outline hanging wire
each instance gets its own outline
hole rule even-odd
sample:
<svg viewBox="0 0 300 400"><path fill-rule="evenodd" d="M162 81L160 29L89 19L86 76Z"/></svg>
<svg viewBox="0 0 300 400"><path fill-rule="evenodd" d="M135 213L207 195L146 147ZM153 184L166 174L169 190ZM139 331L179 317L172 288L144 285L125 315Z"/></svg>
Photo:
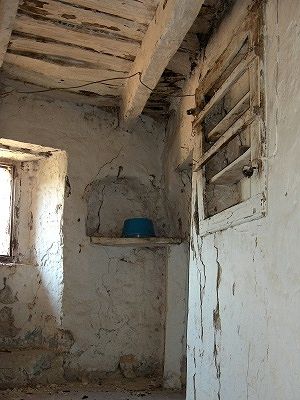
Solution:
<svg viewBox="0 0 300 400"><path fill-rule="evenodd" d="M138 75L139 76L139 80L142 85L150 91L152 92L156 89L151 88L142 81L142 72L139 71L135 73L126 77L120 77L110 78L94 81L88 82L84 84L74 86L62 87L55 87L44 89L37 90L33 91L24 91L16 90L14 89L8 92L0 93L0 97L4 98L14 93L21 94L30 94L50 92L52 91L61 90L78 89L86 87L91 85L98 84L104 84L107 82L118 80L126 80L134 77ZM170 95L165 97L169 97L174 98L177 97L190 97L195 95L193 94L183 94L181 95ZM159 92L156 93L159 94Z"/></svg>

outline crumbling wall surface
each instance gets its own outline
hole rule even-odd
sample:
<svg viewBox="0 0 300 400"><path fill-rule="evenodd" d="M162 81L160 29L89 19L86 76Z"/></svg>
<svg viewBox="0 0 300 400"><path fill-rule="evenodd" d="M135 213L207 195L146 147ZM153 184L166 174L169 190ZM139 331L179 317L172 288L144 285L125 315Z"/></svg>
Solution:
<svg viewBox="0 0 300 400"><path fill-rule="evenodd" d="M184 243L180 246L169 250L167 269L168 273L167 288L167 306L168 310L166 322L166 340L164 374L164 384L166 388L179 389L186 386L186 334L187 314L189 247L191 192L192 185L191 166L193 155L193 149L194 137L191 135L193 116L187 114L187 110L195 107L195 96L187 96L179 99L173 99L166 129L166 142L163 155L163 165L165 192L164 194L173 225L174 230L176 235L182 238ZM195 93L199 76L199 59L195 64L183 88L183 94L188 95Z"/></svg>
<svg viewBox="0 0 300 400"><path fill-rule="evenodd" d="M66 170L66 158L65 153L60 151L56 154L52 154L48 159L31 162L23 162L16 170L17 181L21 180L16 197L16 210L15 221L17 225L16 239L21 246L16 246L18 251L17 264L8 266L4 264L0 266L1 287L0 292L0 387L13 387L29 383L46 383L50 376L57 380L61 374L62 356L65 338L69 344L65 347L68 349L73 339L61 328L63 285L62 215L63 211L64 185Z"/></svg>
<svg viewBox="0 0 300 400"><path fill-rule="evenodd" d="M175 234L183 239L183 243L180 247L170 248L167 267L168 274L167 287L167 304L168 310L166 322L166 342L165 351L164 382L165 388L179 389L186 386L186 338L188 282L188 275L189 253L188 247L190 228L190 214L192 179L191 175L192 152L194 139L191 133L193 116L187 115L187 110L195 107L195 101L194 96L188 96L181 99L174 99L171 105L169 118L166 129L166 142L163 154L163 176L165 190L164 194L165 200L168 205L168 210ZM199 65L195 65L183 88L183 94L190 94L195 92L199 76Z"/></svg>
<svg viewBox="0 0 300 400"><path fill-rule="evenodd" d="M167 299L166 303L167 309L165 335L165 349L164 372L164 387L174 389L180 389L185 387L186 381L186 320L187 312L186 308L187 302L187 288L188 252L189 246L186 242L178 246L170 247L168 251L167 264Z"/></svg>
<svg viewBox="0 0 300 400"><path fill-rule="evenodd" d="M13 290L10 299L14 304L3 304L6 333L18 336L19 330L32 337L45 333L43 324L41 333L34 328L38 325L35 317L30 315L29 305L36 299L41 305L50 302L46 308L49 321L55 320L55 333L63 330L65 347L72 346L68 355L63 355L55 367L65 379L96 379L108 372L121 371L127 377L162 372L164 345L166 267L166 249L109 248L91 244L86 231L102 233L104 220L106 229L105 234L120 235L122 202L126 202L126 216L148 216L147 204L151 204L151 216L156 222L158 234L172 232L166 221L161 193L162 187L162 152L164 140L164 127L150 118L141 117L134 128L126 130L119 127L117 115L97 108L30 96L11 95L2 100L0 110L0 124L1 136L20 141L50 146L67 152L68 168L65 184L65 196L63 226L63 279L57 262L62 263L60 248L47 242L47 235L52 236L51 220L43 231L36 221L36 236L42 238L45 255L37 254L36 264L44 266L42 277L35 265L23 266L1 269L1 275L7 278L6 284ZM32 352L35 363L49 369L52 365L51 361L43 364ZM126 191L126 181L134 183L132 192ZM61 177L66 172L64 167L53 171ZM57 202L57 213L62 214L62 201ZM109 231L109 221L116 221L113 231ZM43 182L38 182L39 192L43 191ZM56 262L52 257L53 253L60 255ZM55 338L44 345L48 348ZM49 381L54 379L49 370ZM44 213L47 206L46 201L43 206ZM119 203L115 201L116 195L120 199Z"/></svg>
<svg viewBox="0 0 300 400"><path fill-rule="evenodd" d="M265 42L266 118L268 157L268 211L266 217L203 237L198 237L196 226L192 226L191 258L189 288L188 344L188 369L187 398L196 400L205 399L236 400L241 399L264 400L299 399L300 393L299 334L300 324L298 316L300 303L299 291L300 283L299 261L300 255L299 243L300 225L299 221L300 173L299 113L300 83L298 69L300 60L299 33L300 3L294 0L282 1L270 0L266 3L264 38ZM206 50L207 59L223 48L232 31L232 26L241 19L251 1L237 1L231 15L227 16Z"/></svg>

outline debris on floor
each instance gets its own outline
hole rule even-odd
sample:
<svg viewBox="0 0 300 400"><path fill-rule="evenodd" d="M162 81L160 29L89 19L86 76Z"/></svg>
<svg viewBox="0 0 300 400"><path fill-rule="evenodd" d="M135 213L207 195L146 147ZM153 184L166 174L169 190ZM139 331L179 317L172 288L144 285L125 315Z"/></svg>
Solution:
<svg viewBox="0 0 300 400"><path fill-rule="evenodd" d="M68 389L64 387L55 387L55 384L48 387L38 388L16 389L0 391L0 400L87 400L138 400L142 398L146 400L184 400L185 397L183 393L164 391L155 391L151 392L147 391L117 391L105 390L101 387L82 387L73 385Z"/></svg>

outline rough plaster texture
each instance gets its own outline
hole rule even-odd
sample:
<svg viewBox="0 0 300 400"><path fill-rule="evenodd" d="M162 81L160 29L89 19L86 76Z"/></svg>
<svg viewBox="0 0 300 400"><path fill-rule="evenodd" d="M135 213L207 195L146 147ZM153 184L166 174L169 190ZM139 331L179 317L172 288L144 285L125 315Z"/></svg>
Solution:
<svg viewBox="0 0 300 400"><path fill-rule="evenodd" d="M49 221L44 230L36 219L36 233L43 244L43 252L37 254L36 265L20 266L1 269L1 275L8 278L7 282L20 301L13 306L11 316L17 329L22 329L16 338L23 338L27 335L42 335L35 327L40 326L32 316L32 323L29 308L34 299L40 304L50 320L56 321L50 334L67 336L65 348L72 345L69 355L64 357L59 351L54 363L44 357L41 361L33 354L32 369L27 361L20 361L20 370L28 364L29 380L39 381L40 362L49 373L48 381L61 378L63 373L66 379L96 379L105 373L118 370L121 359L122 373L141 375L152 373L161 373L163 365L166 287L166 249L127 249L107 248L91 244L86 234L87 228L96 226L101 234L101 220L112 221L117 214L118 222L110 234L121 234L121 215L114 207L122 207L121 201L126 200L126 214L131 201L133 215L142 214L139 201L137 209L135 199L126 197L126 184L118 194L121 204L115 203L114 190L126 179L136 183L131 197L138 193L143 200L148 193L148 202L155 204L153 215L159 232L173 233L164 218L163 196L160 196L162 181L162 154L164 139L164 126L142 116L134 128L128 131L120 128L116 115L100 110L96 107L75 105L70 103L27 97L10 96L2 101L0 109L0 129L2 137L54 147L66 151L68 162L63 230L64 240L63 280L61 266L61 247L47 243L47 232L52 232L54 225L48 209ZM38 183L39 192L51 197L46 179ZM58 164L52 172L61 178L65 173L65 166L58 168ZM14 365L5 371L4 381L8 382ZM91 204L95 204L97 212L90 212L87 222L87 210L92 211ZM62 211L61 200L57 203L60 217ZM47 175L46 163L41 174ZM55 363L56 377L51 373ZM52 254L57 254L57 260L52 260ZM102 188L108 182L107 191ZM42 207L48 208L45 200ZM148 208L142 211L147 216ZM45 275L40 276L40 268Z"/></svg>
<svg viewBox="0 0 300 400"><path fill-rule="evenodd" d="M0 292L0 365L0 386L15 386L25 384L28 380L46 382L44 375L45 369L50 376L57 365L52 361L57 350L63 351L63 343L66 337L61 328L63 288L63 259L62 236L62 222L64 191L64 183L66 171L66 157L64 152L57 152L47 159L32 162L25 162L16 167L17 182L16 211L15 220L17 229L16 240L19 244L16 248L17 264L12 266L0 265L0 278L3 283Z"/></svg>
<svg viewBox="0 0 300 400"><path fill-rule="evenodd" d="M186 320L187 312L186 308L187 298L187 288L188 244L184 243L179 246L170 247L168 252L167 263L167 304L166 325L166 332L164 370L164 386L168 388L179 389L185 386L186 382Z"/></svg>
<svg viewBox="0 0 300 400"><path fill-rule="evenodd" d="M191 179L192 150L194 138L191 134L193 117L187 115L187 110L196 106L194 97L184 97L181 101L175 100L171 106L171 112L166 131L167 136L163 160L163 165L165 188L165 196L177 234L185 239L185 243L178 247L170 248L168 260L167 301L168 312L166 322L166 344L164 374L164 383L166 387L178 388L186 385L186 338L188 283L188 274L189 252L188 246L190 227ZM183 93L188 94L195 92L199 76L199 67L196 67L187 81L183 89Z"/></svg>
<svg viewBox="0 0 300 400"><path fill-rule="evenodd" d="M299 289L300 280L299 267L299 189L299 112L300 84L298 70L300 60L299 33L300 3L293 0L283 1L269 0L266 6L265 25L265 58L266 100L267 112L266 125L268 140L269 165L268 178L268 212L265 218L244 224L201 238L197 236L193 226L189 286L188 348L188 368L187 399L260 400L295 400L300 398L299 329L298 311L300 306ZM249 2L243 0L236 3L231 15L226 18L206 51L207 58L223 49L231 34L233 27L243 15Z"/></svg>

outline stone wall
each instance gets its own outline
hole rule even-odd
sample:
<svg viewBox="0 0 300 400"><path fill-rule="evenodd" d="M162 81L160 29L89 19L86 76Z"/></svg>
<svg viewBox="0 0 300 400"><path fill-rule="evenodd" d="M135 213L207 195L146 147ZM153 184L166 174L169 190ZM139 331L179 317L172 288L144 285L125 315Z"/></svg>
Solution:
<svg viewBox="0 0 300 400"><path fill-rule="evenodd" d="M35 263L0 268L3 285L0 290L10 291L10 300L14 304L5 304L1 296L1 319L12 321L10 333L15 343L14 349L8 344L2 349L11 351L25 346L22 360L9 353L1 354L6 360L1 361L2 385L9 386L31 382L59 381L63 379L96 379L110 373L125 371L127 360L136 375L162 374L164 354L166 298L166 249L144 249L103 247L91 244L87 233L97 232L107 235L121 235L123 216L150 216L154 220L158 234L172 235L172 231L162 193L162 155L164 143L164 126L146 117L141 117L134 128L127 130L120 128L117 115L91 106L79 105L42 97L11 95L2 100L0 107L0 129L2 137L57 148L67 153L68 165L65 190L63 226L63 244L60 236L60 247L63 251L55 261L51 255L57 252L56 243L53 247L47 238L52 237L54 223L52 211L45 200L51 198L51 184L55 190L56 183L45 178L48 172L64 180L65 166L51 168L46 163L42 169L41 178L36 184L38 201L36 205L44 220L48 218L48 223L42 226L38 217L33 219L36 229L36 240L43 244L43 251L39 253ZM1 328L0 337L6 342L6 331ZM63 202L59 201L57 205L61 217Z"/></svg>

